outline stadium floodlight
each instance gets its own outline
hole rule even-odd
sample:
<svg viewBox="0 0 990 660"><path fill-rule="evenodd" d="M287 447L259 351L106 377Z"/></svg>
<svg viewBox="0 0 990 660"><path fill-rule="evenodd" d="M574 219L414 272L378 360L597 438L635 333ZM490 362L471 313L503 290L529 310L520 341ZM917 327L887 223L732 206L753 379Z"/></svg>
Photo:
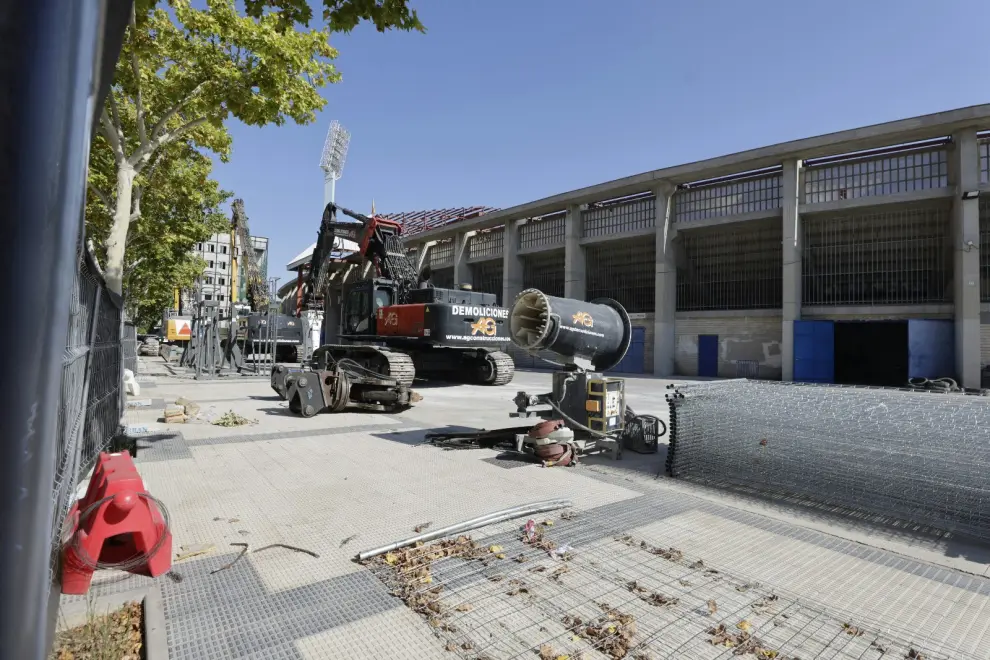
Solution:
<svg viewBox="0 0 990 660"><path fill-rule="evenodd" d="M324 204L335 201L335 182L341 178L347 154L351 134L335 119L330 125L326 138L320 162L320 167L324 172L325 192Z"/></svg>

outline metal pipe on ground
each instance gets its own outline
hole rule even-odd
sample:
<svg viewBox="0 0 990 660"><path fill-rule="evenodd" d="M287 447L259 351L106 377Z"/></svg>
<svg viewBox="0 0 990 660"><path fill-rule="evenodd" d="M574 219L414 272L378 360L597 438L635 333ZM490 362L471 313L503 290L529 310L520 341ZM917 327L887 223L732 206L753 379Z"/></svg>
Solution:
<svg viewBox="0 0 990 660"><path fill-rule="evenodd" d="M422 542L430 541L450 535L469 531L474 529L528 515L566 508L572 506L572 501L560 499L533 503L510 508L495 512L419 535L381 547L359 553L356 558L360 561L365 561L385 553Z"/></svg>

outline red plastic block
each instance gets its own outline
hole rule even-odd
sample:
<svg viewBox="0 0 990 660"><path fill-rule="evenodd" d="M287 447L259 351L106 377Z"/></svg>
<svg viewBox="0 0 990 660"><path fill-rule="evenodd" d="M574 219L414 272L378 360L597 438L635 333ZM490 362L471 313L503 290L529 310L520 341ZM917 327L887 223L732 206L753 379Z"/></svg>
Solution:
<svg viewBox="0 0 990 660"><path fill-rule="evenodd" d="M137 566L130 568L129 572L156 577L171 569L172 541L171 534L157 505L151 500L129 453L124 452L112 454L101 453L85 496L75 503L69 513L69 518L72 522L72 534L64 549L62 559L62 594L85 594L89 590L96 562L115 563L129 560L140 555L149 555Z"/></svg>

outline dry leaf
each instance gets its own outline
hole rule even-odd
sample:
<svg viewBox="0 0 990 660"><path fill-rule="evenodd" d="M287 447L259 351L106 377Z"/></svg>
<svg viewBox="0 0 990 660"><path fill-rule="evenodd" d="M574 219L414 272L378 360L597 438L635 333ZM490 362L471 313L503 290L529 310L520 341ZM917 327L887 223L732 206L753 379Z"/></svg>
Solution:
<svg viewBox="0 0 990 660"><path fill-rule="evenodd" d="M746 620L742 620L736 624L736 628L745 632L749 632L752 627L750 623Z"/></svg>
<svg viewBox="0 0 990 660"><path fill-rule="evenodd" d="M708 609L709 615L713 615L718 612L717 602L713 599L709 599L706 604Z"/></svg>
<svg viewBox="0 0 990 660"><path fill-rule="evenodd" d="M432 522L427 522L416 526L413 531L418 534L423 532L431 526Z"/></svg>
<svg viewBox="0 0 990 660"><path fill-rule="evenodd" d="M489 552L494 553L501 553L503 550L502 546L496 545L491 545L489 548Z"/></svg>
<svg viewBox="0 0 990 660"><path fill-rule="evenodd" d="M460 612L468 612L474 609L472 604L467 603L463 603L455 607L456 610Z"/></svg>

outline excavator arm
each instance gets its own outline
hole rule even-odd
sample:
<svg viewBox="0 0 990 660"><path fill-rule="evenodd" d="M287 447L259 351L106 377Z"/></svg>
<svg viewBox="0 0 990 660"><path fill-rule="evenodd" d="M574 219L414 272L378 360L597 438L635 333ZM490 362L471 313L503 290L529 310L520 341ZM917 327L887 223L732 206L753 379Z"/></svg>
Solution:
<svg viewBox="0 0 990 660"><path fill-rule="evenodd" d="M379 276L394 280L401 289L413 288L419 281L419 275L401 242L401 225L385 218L364 215L336 205L331 202L325 207L317 240L304 283L303 299L305 304L315 297L325 295L330 279L337 237L353 241L359 245L359 252L363 258L372 262ZM355 220L355 222L342 222L337 219L337 210Z"/></svg>

